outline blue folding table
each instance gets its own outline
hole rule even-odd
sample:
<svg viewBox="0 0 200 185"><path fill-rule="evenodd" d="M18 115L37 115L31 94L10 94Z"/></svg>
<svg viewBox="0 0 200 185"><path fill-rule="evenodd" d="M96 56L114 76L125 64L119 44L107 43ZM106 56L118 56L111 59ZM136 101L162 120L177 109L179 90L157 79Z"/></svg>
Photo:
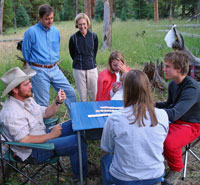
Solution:
<svg viewBox="0 0 200 185"><path fill-rule="evenodd" d="M83 130L94 129L99 128L103 128L106 121L107 117L88 117L88 115L96 114L104 114L99 112L97 113L96 110L100 110L102 108L99 108L104 106L113 107L121 107L123 106L123 102L118 100L113 100L109 101L105 101L87 102L72 102L71 105L71 112L72 126L74 131L77 131L78 141L79 159L80 171L80 175L81 185L83 185L83 176L82 161L81 144L81 140L80 131Z"/></svg>

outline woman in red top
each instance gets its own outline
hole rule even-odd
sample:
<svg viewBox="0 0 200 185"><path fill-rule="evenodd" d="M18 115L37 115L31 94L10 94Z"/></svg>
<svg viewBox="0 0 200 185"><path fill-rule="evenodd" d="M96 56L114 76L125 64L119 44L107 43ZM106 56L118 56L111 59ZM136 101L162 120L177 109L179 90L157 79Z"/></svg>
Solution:
<svg viewBox="0 0 200 185"><path fill-rule="evenodd" d="M109 57L107 67L108 68L99 73L98 78L98 88L97 92L96 101L104 101L109 100L111 99L110 95L110 91L112 90L111 94L112 93L116 93L120 88L120 84L119 86L118 83L115 82L120 82L120 77L125 73L129 71L129 67L125 65L127 64L126 63L122 54L120 51L116 50L117 51L112 52Z"/></svg>

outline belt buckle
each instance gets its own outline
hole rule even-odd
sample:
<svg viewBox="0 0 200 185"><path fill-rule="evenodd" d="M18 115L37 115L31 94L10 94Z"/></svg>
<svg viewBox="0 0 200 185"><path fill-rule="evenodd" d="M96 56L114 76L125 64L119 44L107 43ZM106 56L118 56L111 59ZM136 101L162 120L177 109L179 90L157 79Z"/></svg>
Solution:
<svg viewBox="0 0 200 185"><path fill-rule="evenodd" d="M42 68L45 68L45 66L46 65L42 64Z"/></svg>

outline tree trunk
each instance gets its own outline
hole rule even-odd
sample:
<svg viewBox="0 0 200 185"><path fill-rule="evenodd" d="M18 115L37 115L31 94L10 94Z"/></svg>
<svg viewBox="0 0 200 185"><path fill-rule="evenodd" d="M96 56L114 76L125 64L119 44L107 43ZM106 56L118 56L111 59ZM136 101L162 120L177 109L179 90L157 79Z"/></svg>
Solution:
<svg viewBox="0 0 200 185"><path fill-rule="evenodd" d="M197 14L200 13L200 0L198 0L197 7ZM200 23L200 16L197 17L197 18L199 21Z"/></svg>
<svg viewBox="0 0 200 185"><path fill-rule="evenodd" d="M170 5L169 12L169 20L173 20L173 4L172 0L170 2L170 3L169 7Z"/></svg>
<svg viewBox="0 0 200 185"><path fill-rule="evenodd" d="M84 10L86 14L87 14L91 21L91 0L84 0Z"/></svg>
<svg viewBox="0 0 200 185"><path fill-rule="evenodd" d="M95 10L96 0L91 0L91 18L94 18L95 14L94 12Z"/></svg>
<svg viewBox="0 0 200 185"><path fill-rule="evenodd" d="M0 35L2 35L3 29L3 12L4 4L4 0L1 0L0 9Z"/></svg>
<svg viewBox="0 0 200 185"><path fill-rule="evenodd" d="M74 0L75 10L75 16L78 15L78 0Z"/></svg>
<svg viewBox="0 0 200 185"><path fill-rule="evenodd" d="M158 5L158 0L154 0L154 20L156 23L159 22L159 18Z"/></svg>
<svg viewBox="0 0 200 185"><path fill-rule="evenodd" d="M113 0L104 0L104 14L103 31L103 44L102 49L104 50L108 48L111 48L112 46L112 20L113 4Z"/></svg>
<svg viewBox="0 0 200 185"><path fill-rule="evenodd" d="M91 1L93 0L84 0L84 8L85 14L87 14L91 22L92 19L91 14ZM91 23L89 28L92 32L92 25Z"/></svg>
<svg viewBox="0 0 200 185"><path fill-rule="evenodd" d="M13 2L13 9L15 14L14 19L14 28L16 29L17 28L16 17L16 4L15 0Z"/></svg>
<svg viewBox="0 0 200 185"><path fill-rule="evenodd" d="M186 18L185 17L185 4L183 4L182 7L182 19Z"/></svg>

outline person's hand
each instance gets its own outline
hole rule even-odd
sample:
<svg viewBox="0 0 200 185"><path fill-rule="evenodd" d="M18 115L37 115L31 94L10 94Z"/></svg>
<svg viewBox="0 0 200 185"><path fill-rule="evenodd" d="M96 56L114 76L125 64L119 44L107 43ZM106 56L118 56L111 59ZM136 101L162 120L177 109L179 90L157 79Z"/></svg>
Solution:
<svg viewBox="0 0 200 185"><path fill-rule="evenodd" d="M59 89L61 90L58 92L57 98L56 96L56 101L58 104L62 104L65 100L66 99L66 95L63 89Z"/></svg>
<svg viewBox="0 0 200 185"><path fill-rule="evenodd" d="M122 73L123 73L127 72L126 65L124 63L120 62L119 64L119 68Z"/></svg>
<svg viewBox="0 0 200 185"><path fill-rule="evenodd" d="M119 90L121 86L121 82L116 82L111 85L113 85L112 89L113 93L115 93Z"/></svg>
<svg viewBox="0 0 200 185"><path fill-rule="evenodd" d="M51 131L52 132L50 132L53 138L56 138L60 136L62 131L62 127L59 125L55 126Z"/></svg>

